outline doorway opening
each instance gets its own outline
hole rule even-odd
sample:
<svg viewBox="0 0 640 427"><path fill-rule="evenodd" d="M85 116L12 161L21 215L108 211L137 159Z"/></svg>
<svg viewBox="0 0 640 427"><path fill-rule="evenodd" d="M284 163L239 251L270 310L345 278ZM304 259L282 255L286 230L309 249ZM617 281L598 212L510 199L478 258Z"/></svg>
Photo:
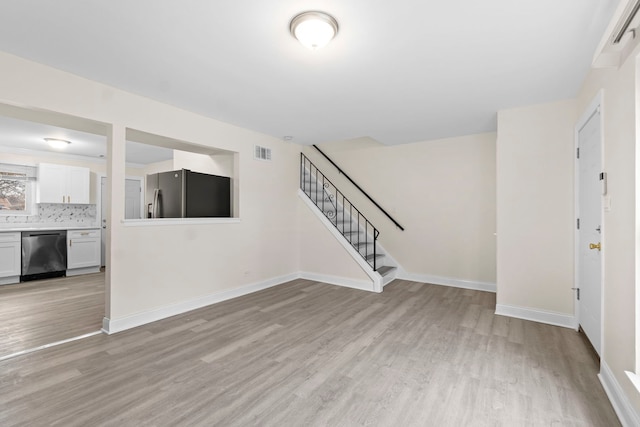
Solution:
<svg viewBox="0 0 640 427"><path fill-rule="evenodd" d="M0 148L4 162L14 165L23 165L35 171L26 188L33 198L25 197L30 206L21 214L3 212L4 220L9 226L0 232L10 230L18 236L25 230L45 230L66 231L67 260L61 266L67 277L49 278L20 282L21 268L0 286L0 321L3 327L0 333L0 360L21 355L67 341L100 333L105 307L106 286L104 273L96 273L99 262L99 244L96 202L90 183L99 172L104 174L108 124L44 110L36 110L5 104L0 104ZM63 152L49 146L44 139L53 137L71 141ZM16 252L21 253L20 239L14 241ZM52 165L57 173L44 175L40 169L52 172ZM46 180L48 192L44 193L41 184ZM52 195L59 192L63 197Z"/></svg>
<svg viewBox="0 0 640 427"><path fill-rule="evenodd" d="M144 179L140 176L127 176L125 180L125 219L142 219L143 211L142 207L144 202L144 196L143 191ZM100 185L98 186L100 219L101 231L101 267L106 268L106 239L108 231L107 226L107 179L106 175L100 175Z"/></svg>

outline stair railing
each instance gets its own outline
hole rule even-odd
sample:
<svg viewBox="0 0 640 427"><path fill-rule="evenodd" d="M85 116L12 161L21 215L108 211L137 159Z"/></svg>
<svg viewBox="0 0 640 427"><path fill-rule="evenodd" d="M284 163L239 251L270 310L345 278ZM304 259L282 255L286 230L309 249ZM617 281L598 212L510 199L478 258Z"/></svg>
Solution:
<svg viewBox="0 0 640 427"><path fill-rule="evenodd" d="M390 220L401 230L404 231L405 229L384 209L366 192L347 174L330 158L318 147L314 143L313 147L335 167L341 175L342 175L350 182L366 197Z"/></svg>
<svg viewBox="0 0 640 427"><path fill-rule="evenodd" d="M303 153L301 153L300 188L321 211L324 215L336 228L341 234L358 252L371 267L376 271L378 267L376 242L380 232L372 224Z"/></svg>

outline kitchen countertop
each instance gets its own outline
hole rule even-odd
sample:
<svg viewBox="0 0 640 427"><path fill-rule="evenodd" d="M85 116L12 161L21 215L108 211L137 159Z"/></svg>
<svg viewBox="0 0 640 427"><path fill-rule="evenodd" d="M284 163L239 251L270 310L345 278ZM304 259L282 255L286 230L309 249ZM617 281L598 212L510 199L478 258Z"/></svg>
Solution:
<svg viewBox="0 0 640 427"><path fill-rule="evenodd" d="M0 227L0 232L10 232L33 231L41 231L64 230L77 230L98 229L101 227L97 226L68 226L60 225L56 226L50 225L44 225L42 226L34 226L30 227L26 226L4 227Z"/></svg>

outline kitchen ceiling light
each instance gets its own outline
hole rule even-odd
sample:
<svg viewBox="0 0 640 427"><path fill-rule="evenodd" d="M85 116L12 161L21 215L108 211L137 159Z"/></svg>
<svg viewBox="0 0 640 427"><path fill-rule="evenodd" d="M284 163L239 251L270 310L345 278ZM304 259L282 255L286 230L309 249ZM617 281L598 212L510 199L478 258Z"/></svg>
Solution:
<svg viewBox="0 0 640 427"><path fill-rule="evenodd" d="M67 147L67 146L71 144L71 142L67 140L65 140L54 138L44 138L44 139L52 148L59 149L63 149Z"/></svg>
<svg viewBox="0 0 640 427"><path fill-rule="evenodd" d="M323 47L327 44L334 38L338 31L338 23L333 17L323 12L315 11L308 11L297 15L291 20L290 27L290 31L293 36L300 41L300 43L309 48L315 50Z"/></svg>

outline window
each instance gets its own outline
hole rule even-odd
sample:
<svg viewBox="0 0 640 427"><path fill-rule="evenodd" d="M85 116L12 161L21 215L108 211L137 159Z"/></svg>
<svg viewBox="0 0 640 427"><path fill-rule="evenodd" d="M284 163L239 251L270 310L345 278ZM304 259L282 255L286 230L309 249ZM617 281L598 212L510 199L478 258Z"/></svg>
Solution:
<svg viewBox="0 0 640 427"><path fill-rule="evenodd" d="M0 163L0 215L13 215L20 214L27 215L32 213L35 199L36 168L32 166L5 164Z"/></svg>

